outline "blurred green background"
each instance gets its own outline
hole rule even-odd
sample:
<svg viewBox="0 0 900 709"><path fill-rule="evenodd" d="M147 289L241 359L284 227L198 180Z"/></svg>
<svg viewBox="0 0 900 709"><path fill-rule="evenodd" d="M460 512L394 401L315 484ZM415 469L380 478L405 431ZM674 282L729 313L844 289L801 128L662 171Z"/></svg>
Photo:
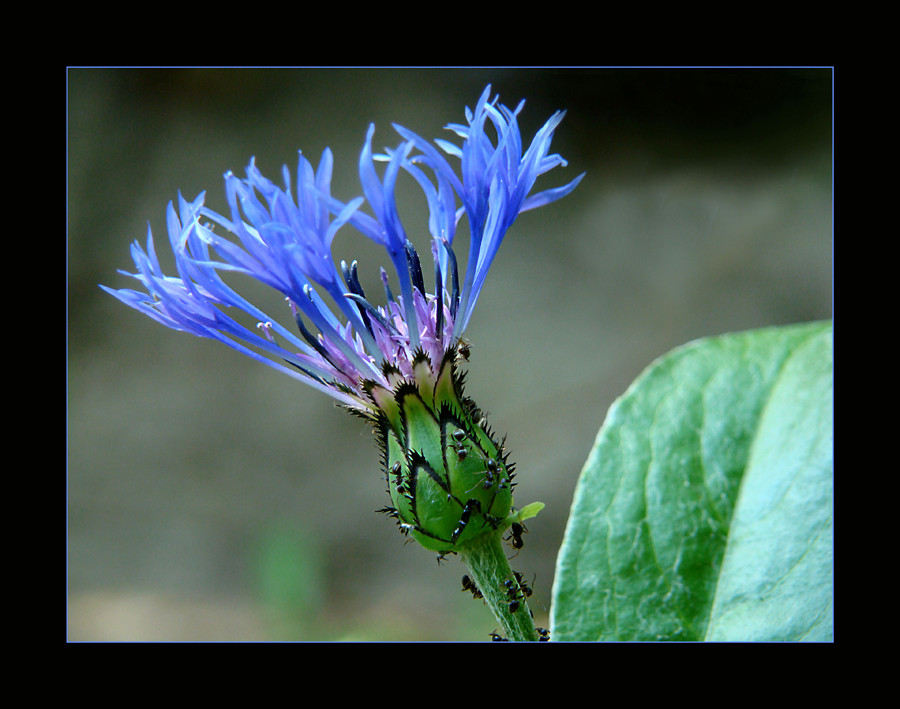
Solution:
<svg viewBox="0 0 900 709"><path fill-rule="evenodd" d="M556 558L578 474L609 405L654 358L691 338L832 316L832 71L821 69L164 69L70 68L68 72L68 638L73 641L190 640L488 640L496 625L487 608L461 591L462 565L405 543L393 522L373 511L387 503L375 445L365 425L334 407L330 399L216 343L168 330L105 295L96 284L131 286L116 269L132 270L128 246L151 226L158 241L165 241L165 206L181 190L188 199L207 189L209 205L223 210L222 173L242 173L250 157L276 182L285 163L294 171L299 148L315 163L326 145L335 152L334 194L348 200L360 194L355 168L369 122L376 123L375 149L398 144L392 121L430 138L449 137L445 124L461 121L488 82L509 107L527 99L520 123L527 141L555 109L568 109L552 146L570 162L538 185L557 186L586 171L583 183L566 200L520 216L500 250L466 335L472 343L468 390L507 441L518 470L517 503L546 502L511 566L533 580L536 623L546 627ZM338 236L338 258L356 258L370 282L385 260L365 238L346 227ZM413 241L427 243L424 206L412 190L401 194L401 216ZM253 297L281 314L281 298L261 292Z"/></svg>

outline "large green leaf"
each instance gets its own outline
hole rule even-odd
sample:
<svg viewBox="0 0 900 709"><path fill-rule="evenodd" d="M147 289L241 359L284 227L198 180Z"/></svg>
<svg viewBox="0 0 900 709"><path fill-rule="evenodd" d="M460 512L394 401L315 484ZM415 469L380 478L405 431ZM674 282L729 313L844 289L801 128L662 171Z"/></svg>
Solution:
<svg viewBox="0 0 900 709"><path fill-rule="evenodd" d="M553 640L832 640L833 360L831 323L816 323L735 334L701 340L674 350L651 365L611 407L578 483L554 581L551 631Z"/></svg>

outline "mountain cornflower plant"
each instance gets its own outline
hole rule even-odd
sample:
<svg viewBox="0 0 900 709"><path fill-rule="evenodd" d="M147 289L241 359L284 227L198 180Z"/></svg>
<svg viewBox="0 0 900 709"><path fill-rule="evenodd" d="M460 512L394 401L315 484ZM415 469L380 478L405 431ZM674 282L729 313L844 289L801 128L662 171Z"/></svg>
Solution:
<svg viewBox="0 0 900 709"><path fill-rule="evenodd" d="M538 502L518 509L513 505L514 467L502 440L495 437L480 408L465 394L462 367L470 352L464 336L491 266L507 231L521 213L550 203L572 192L583 175L560 187L534 191L537 177L567 163L549 147L564 112L554 113L525 149L517 121L524 102L512 110L492 98L488 85L463 123L446 126L462 142L428 141L396 124L401 143L383 153L372 152L374 125L369 128L357 165L363 195L345 202L331 194L332 152L326 148L315 168L301 151L294 175L284 166L281 186L262 175L252 159L243 178L227 172L224 179L227 208L222 215L206 206L204 192L191 201L181 196L167 207L167 231L177 273L163 274L149 228L145 248L134 242L131 251L137 273L125 273L139 282L141 290L103 288L118 299L168 327L221 342L324 393L373 427L381 452L389 502L381 511L396 520L401 532L440 557L458 553L469 569L463 585L487 602L510 640L539 640L547 636L533 625L520 575L511 570L501 542L521 547L523 522L544 507ZM384 248L392 271L380 270L382 290L376 298L362 288L356 262L335 264L331 248L339 230L350 226ZM413 177L427 200L431 263L427 268L407 235L394 199L397 182L403 173ZM235 273L249 276L283 294L290 328L240 295L224 279ZM458 266L455 236L463 216L469 233L465 273Z"/></svg>

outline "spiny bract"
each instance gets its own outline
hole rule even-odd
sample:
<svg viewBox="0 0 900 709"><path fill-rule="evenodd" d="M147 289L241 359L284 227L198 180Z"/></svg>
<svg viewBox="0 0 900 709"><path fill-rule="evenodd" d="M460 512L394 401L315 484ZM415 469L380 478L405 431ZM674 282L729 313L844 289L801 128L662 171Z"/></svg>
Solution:
<svg viewBox="0 0 900 709"><path fill-rule="evenodd" d="M387 367L385 373L392 385L389 389L372 382L366 387L379 412L370 416L383 454L384 468L391 505L381 510L396 518L402 530L426 548L443 554L456 551L485 532L498 529L511 512L514 464L509 463L502 441L497 441L478 407L464 393L464 374L458 370L460 344L447 351L437 366L420 350L414 358L413 378L402 378L394 368Z"/></svg>

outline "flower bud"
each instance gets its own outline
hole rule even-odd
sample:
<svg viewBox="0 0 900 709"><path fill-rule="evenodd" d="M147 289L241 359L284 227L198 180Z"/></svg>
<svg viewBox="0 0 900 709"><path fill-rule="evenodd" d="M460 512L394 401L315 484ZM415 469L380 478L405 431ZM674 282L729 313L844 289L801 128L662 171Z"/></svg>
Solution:
<svg viewBox="0 0 900 709"><path fill-rule="evenodd" d="M458 551L478 536L498 530L512 509L513 465L508 463L502 442L495 441L478 407L463 394L464 377L455 368L459 350L453 346L435 369L427 354L420 352L413 359L412 377L403 377L396 371L384 372L392 386L391 390L373 383L367 388L379 411L375 422L378 439L383 451L387 483L392 506L384 510L396 517L402 531L415 539L425 548L442 554Z"/></svg>

